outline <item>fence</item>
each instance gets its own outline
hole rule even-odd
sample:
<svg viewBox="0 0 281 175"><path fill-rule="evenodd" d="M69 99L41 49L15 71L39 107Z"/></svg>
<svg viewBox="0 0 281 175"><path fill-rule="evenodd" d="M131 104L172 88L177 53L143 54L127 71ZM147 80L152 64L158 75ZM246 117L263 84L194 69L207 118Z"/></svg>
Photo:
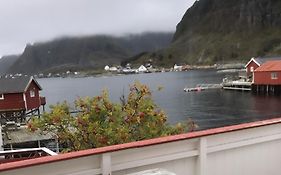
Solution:
<svg viewBox="0 0 281 175"><path fill-rule="evenodd" d="M160 168L179 175L235 175L239 174L256 175L262 175L266 174L275 175L279 175L281 171L281 118L269 120L201 131L185 134L160 138L149 140L82 151L28 160L0 165L0 175L14 175L18 174L25 175L33 174L48 175L93 175L97 174L110 175L110 174L117 175L127 174L147 170Z"/></svg>

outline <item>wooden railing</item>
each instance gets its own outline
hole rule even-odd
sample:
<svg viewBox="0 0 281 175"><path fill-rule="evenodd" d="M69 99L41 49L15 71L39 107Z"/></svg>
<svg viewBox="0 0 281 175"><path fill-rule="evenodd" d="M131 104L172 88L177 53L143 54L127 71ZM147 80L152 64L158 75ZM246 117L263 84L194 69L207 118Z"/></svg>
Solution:
<svg viewBox="0 0 281 175"><path fill-rule="evenodd" d="M154 139L94 149L87 150L64 154L4 164L0 165L0 175L7 175L17 174L26 175L32 174L49 175L57 174L62 175L92 175L99 174L108 175L112 174L116 175L127 174L151 169L160 168L179 175L238 175L236 174L259 175L269 174L272 175L279 175L281 168L280 164L281 160L281 118L232 126L201 131L185 134Z"/></svg>

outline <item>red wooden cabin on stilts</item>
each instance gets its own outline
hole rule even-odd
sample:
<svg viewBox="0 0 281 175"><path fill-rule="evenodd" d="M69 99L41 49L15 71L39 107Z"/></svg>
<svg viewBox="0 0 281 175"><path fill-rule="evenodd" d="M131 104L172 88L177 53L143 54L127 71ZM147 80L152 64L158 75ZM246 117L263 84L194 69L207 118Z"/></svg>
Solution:
<svg viewBox="0 0 281 175"><path fill-rule="evenodd" d="M14 121L18 123L20 122L24 122L26 118L26 115L31 114L35 114L40 115L40 111L39 109L41 105L45 105L46 103L45 97L40 97L39 91L43 90L42 89L38 82L32 77L19 77L15 78L0 78L0 109L1 125L8 121Z"/></svg>

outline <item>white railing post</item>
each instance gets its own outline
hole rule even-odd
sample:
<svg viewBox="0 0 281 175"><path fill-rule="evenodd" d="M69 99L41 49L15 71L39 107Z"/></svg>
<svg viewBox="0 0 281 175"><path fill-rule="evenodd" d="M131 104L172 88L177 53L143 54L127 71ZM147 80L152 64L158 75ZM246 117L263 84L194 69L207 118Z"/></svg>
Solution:
<svg viewBox="0 0 281 175"><path fill-rule="evenodd" d="M111 175L111 157L110 153L104 153L106 154L102 154L102 159L101 157L102 161L101 159L101 165L102 175Z"/></svg>
<svg viewBox="0 0 281 175"><path fill-rule="evenodd" d="M201 137L199 140L198 150L199 152L197 163L197 175L207 175L206 171L207 167L207 141L205 137Z"/></svg>
<svg viewBox="0 0 281 175"><path fill-rule="evenodd" d="M3 148L4 145L3 144L2 131L2 127L0 123L0 151L1 151L5 150Z"/></svg>

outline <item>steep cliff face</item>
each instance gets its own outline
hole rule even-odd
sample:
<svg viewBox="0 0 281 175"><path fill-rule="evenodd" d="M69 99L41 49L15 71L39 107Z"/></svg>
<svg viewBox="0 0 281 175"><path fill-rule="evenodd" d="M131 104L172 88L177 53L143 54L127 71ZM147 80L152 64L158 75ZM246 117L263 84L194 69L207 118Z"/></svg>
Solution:
<svg viewBox="0 0 281 175"><path fill-rule="evenodd" d="M281 54L281 0L197 0L191 8L189 8L178 25L172 43L169 48L158 53L162 58L163 61L170 62L181 62L197 64L200 63L205 64L226 61L237 61L246 60L254 56L273 55L277 55Z"/></svg>
<svg viewBox="0 0 281 175"><path fill-rule="evenodd" d="M193 6L187 11L182 20L177 26L177 30L175 34L175 40L183 35L188 34L204 34L212 32L222 34L226 34L230 32L244 32L242 31L254 32L265 29L273 27L281 27L281 1L275 0L210 0L201 0L195 2Z"/></svg>

